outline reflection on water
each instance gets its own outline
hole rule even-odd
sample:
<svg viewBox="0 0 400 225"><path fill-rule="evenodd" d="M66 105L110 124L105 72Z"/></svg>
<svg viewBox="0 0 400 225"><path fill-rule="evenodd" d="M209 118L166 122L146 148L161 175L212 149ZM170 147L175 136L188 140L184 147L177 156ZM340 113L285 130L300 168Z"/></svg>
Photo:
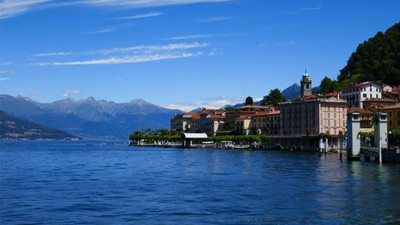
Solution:
<svg viewBox="0 0 400 225"><path fill-rule="evenodd" d="M263 151L213 150L193 150L127 147L122 145L104 146L94 142L89 145L85 142L0 142L1 181L0 186L1 208L1 224L37 223L44 224L113 223L118 224L146 223L163 224L189 223L202 224L271 224L292 223L329 224L359 224L400 223L400 166L396 164L387 164L379 165L375 163L340 161L338 154L330 154L320 157L313 153Z"/></svg>

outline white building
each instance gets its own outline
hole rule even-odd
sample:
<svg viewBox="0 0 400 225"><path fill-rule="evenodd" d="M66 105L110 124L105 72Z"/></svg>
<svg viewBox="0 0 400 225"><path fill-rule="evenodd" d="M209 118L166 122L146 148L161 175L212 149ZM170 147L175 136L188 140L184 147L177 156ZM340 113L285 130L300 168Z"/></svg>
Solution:
<svg viewBox="0 0 400 225"><path fill-rule="evenodd" d="M341 93L341 97L347 101L350 108L363 108L363 103L361 102L369 98L382 98L382 87L379 85L375 83L371 82L363 82L365 83L361 83L354 85L345 87L342 91Z"/></svg>

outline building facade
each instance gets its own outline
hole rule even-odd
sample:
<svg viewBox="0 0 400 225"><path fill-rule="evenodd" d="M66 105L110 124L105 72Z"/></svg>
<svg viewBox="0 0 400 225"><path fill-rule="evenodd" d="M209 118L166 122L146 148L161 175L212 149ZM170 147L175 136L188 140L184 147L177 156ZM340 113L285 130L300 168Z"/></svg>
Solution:
<svg viewBox="0 0 400 225"><path fill-rule="evenodd" d="M322 134L327 134L336 135L343 134L346 130L346 124L347 102L341 99L333 97L329 98L319 97L314 97L306 99L298 99L291 102L284 102L281 106L281 134L286 135L295 135L310 136Z"/></svg>
<svg viewBox="0 0 400 225"><path fill-rule="evenodd" d="M400 103L398 103L395 105L389 106L382 109L380 110L383 112L387 113L387 115L388 123L387 121L388 126L388 130L395 130L400 129Z"/></svg>
<svg viewBox="0 0 400 225"><path fill-rule="evenodd" d="M171 129L176 131L178 133L176 134L189 133L197 133L201 132L200 115L200 113L195 113L187 112L189 113L178 114L180 115L175 115L171 120Z"/></svg>
<svg viewBox="0 0 400 225"><path fill-rule="evenodd" d="M280 134L280 111L273 111L271 112L258 112L251 114L246 114L242 115L235 119L235 133L241 135L252 135L269 134L267 135L276 134Z"/></svg>
<svg viewBox="0 0 400 225"><path fill-rule="evenodd" d="M243 115L249 115L258 113L263 112L270 112L275 110L275 108L271 106L260 106L246 105L248 106L244 106L237 108L235 108L234 111L226 113L225 130L227 131L231 131L232 133L236 133L236 119Z"/></svg>
<svg viewBox="0 0 400 225"><path fill-rule="evenodd" d="M209 136L216 136L218 132L224 131L225 129L225 122L226 116L223 114L219 114L221 115L208 115L206 118L205 129L205 133Z"/></svg>
<svg viewBox="0 0 400 225"><path fill-rule="evenodd" d="M341 92L341 97L347 101L350 108L363 108L363 101L364 101L369 98L382 98L382 87L379 85L375 83L371 82L363 82L365 83L360 83L358 84L345 87Z"/></svg>

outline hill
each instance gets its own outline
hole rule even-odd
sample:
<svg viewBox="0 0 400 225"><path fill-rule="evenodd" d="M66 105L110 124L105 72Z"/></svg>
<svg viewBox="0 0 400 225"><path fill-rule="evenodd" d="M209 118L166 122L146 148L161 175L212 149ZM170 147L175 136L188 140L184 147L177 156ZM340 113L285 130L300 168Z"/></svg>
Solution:
<svg viewBox="0 0 400 225"><path fill-rule="evenodd" d="M41 125L9 115L3 111L0 111L0 140L61 140L68 140L79 139L79 138L63 131L51 128Z"/></svg>
<svg viewBox="0 0 400 225"><path fill-rule="evenodd" d="M293 99L299 97L300 93L300 89L301 89L300 85L296 83L294 83L294 84L288 87L282 91L282 95L286 98L289 99Z"/></svg>
<svg viewBox="0 0 400 225"><path fill-rule="evenodd" d="M339 82L346 83L346 81L356 77L356 82L360 82L370 80L391 85L400 85L400 23L397 23L388 29L387 29L385 33L379 32L373 37L358 46L355 52L352 53L345 67L340 72L338 79Z"/></svg>
<svg viewBox="0 0 400 225"><path fill-rule="evenodd" d="M174 115L182 111L163 108L140 99L136 99L126 103L116 103L111 101L97 100L91 97L83 100L66 99L57 101L50 103L40 103L24 97L15 97L8 95L0 95L0 109L9 114L47 126L56 128L87 139L102 139L106 138L111 139L127 138L133 130L139 130L147 128L156 129L170 127L170 120Z"/></svg>

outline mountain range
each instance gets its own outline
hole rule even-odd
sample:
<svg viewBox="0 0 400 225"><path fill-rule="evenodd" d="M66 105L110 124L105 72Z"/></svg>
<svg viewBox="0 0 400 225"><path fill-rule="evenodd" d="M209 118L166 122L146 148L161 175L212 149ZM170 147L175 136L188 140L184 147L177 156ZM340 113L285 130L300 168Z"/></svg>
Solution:
<svg viewBox="0 0 400 225"><path fill-rule="evenodd" d="M76 140L80 138L74 136L63 131L51 128L41 125L9 115L3 111L0 111L0 140L39 140L37 139L46 140Z"/></svg>
<svg viewBox="0 0 400 225"><path fill-rule="evenodd" d="M140 99L136 99L126 103L116 103L111 101L97 100L92 97L82 100L66 99L57 101L50 103L40 103L26 97L15 97L8 95L0 95L0 109L11 115L53 128L59 129L77 136L87 139L126 139L132 131L148 128L156 129L170 127L170 119L176 114L183 112L179 110L168 109L152 104Z"/></svg>

